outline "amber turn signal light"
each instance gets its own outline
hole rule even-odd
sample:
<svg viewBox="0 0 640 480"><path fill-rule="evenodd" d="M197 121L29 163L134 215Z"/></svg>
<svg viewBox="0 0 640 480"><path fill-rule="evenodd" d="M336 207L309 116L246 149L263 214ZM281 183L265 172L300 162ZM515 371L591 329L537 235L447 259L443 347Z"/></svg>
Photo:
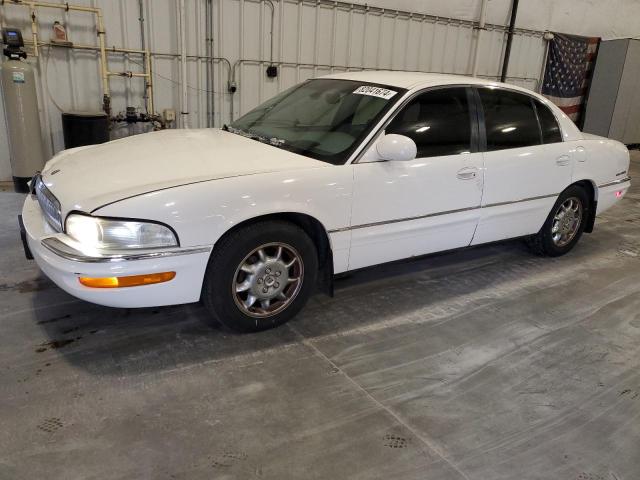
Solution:
<svg viewBox="0 0 640 480"><path fill-rule="evenodd" d="M79 280L82 285L93 288L120 288L154 284L166 282L171 280L176 276L176 272L163 272L144 275L139 275L119 277L104 277L100 278L86 277L79 277Z"/></svg>

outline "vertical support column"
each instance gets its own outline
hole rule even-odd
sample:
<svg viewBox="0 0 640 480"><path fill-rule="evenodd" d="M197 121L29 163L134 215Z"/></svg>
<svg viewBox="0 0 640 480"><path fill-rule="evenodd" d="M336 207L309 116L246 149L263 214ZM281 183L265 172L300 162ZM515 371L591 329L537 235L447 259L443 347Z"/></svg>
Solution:
<svg viewBox="0 0 640 480"><path fill-rule="evenodd" d="M515 25L519 0L512 0L511 16L510 21L507 37L507 41L505 49L505 53L504 58L501 75L501 82L506 82L508 68Z"/></svg>

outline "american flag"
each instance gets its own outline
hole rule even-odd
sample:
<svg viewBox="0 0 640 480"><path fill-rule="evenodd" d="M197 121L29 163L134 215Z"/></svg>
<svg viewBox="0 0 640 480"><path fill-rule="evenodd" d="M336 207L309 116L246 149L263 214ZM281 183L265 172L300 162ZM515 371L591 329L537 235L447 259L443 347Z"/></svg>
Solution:
<svg viewBox="0 0 640 480"><path fill-rule="evenodd" d="M581 126L581 115L588 89L600 39L599 37L585 37L558 33L554 33L554 37L550 42L542 89L541 93L565 112L577 125Z"/></svg>

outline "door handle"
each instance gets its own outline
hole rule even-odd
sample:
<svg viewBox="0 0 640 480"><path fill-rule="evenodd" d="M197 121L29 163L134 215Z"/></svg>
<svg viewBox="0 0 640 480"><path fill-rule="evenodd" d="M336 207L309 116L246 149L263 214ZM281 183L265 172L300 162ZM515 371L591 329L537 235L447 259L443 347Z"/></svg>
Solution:
<svg viewBox="0 0 640 480"><path fill-rule="evenodd" d="M475 167L465 167L457 172L457 178L463 180L470 180L476 178L477 174L477 168Z"/></svg>
<svg viewBox="0 0 640 480"><path fill-rule="evenodd" d="M556 159L556 164L559 166L565 166L569 164L570 160L570 159L569 155L562 155Z"/></svg>
<svg viewBox="0 0 640 480"><path fill-rule="evenodd" d="M577 159L580 162L586 162L585 149L583 146L578 146L577 148L576 146L576 151L580 154Z"/></svg>

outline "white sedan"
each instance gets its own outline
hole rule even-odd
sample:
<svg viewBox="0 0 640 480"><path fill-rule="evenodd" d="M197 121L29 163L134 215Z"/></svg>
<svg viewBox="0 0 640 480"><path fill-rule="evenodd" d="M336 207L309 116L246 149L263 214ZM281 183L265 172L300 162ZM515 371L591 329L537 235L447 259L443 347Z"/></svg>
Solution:
<svg viewBox="0 0 640 480"><path fill-rule="evenodd" d="M20 219L27 255L32 255L43 272L68 293L88 301L115 307L145 307L202 301L219 322L238 331L256 331L282 324L299 312L311 294L318 289L331 293L334 274L409 257L523 236L537 254L552 256L568 253L584 232L592 232L596 215L620 200L629 188L629 154L623 143L582 133L561 111L542 96L518 87L468 77L398 72L350 72L309 80L283 92L222 129L167 130L60 152L34 180Z"/></svg>

